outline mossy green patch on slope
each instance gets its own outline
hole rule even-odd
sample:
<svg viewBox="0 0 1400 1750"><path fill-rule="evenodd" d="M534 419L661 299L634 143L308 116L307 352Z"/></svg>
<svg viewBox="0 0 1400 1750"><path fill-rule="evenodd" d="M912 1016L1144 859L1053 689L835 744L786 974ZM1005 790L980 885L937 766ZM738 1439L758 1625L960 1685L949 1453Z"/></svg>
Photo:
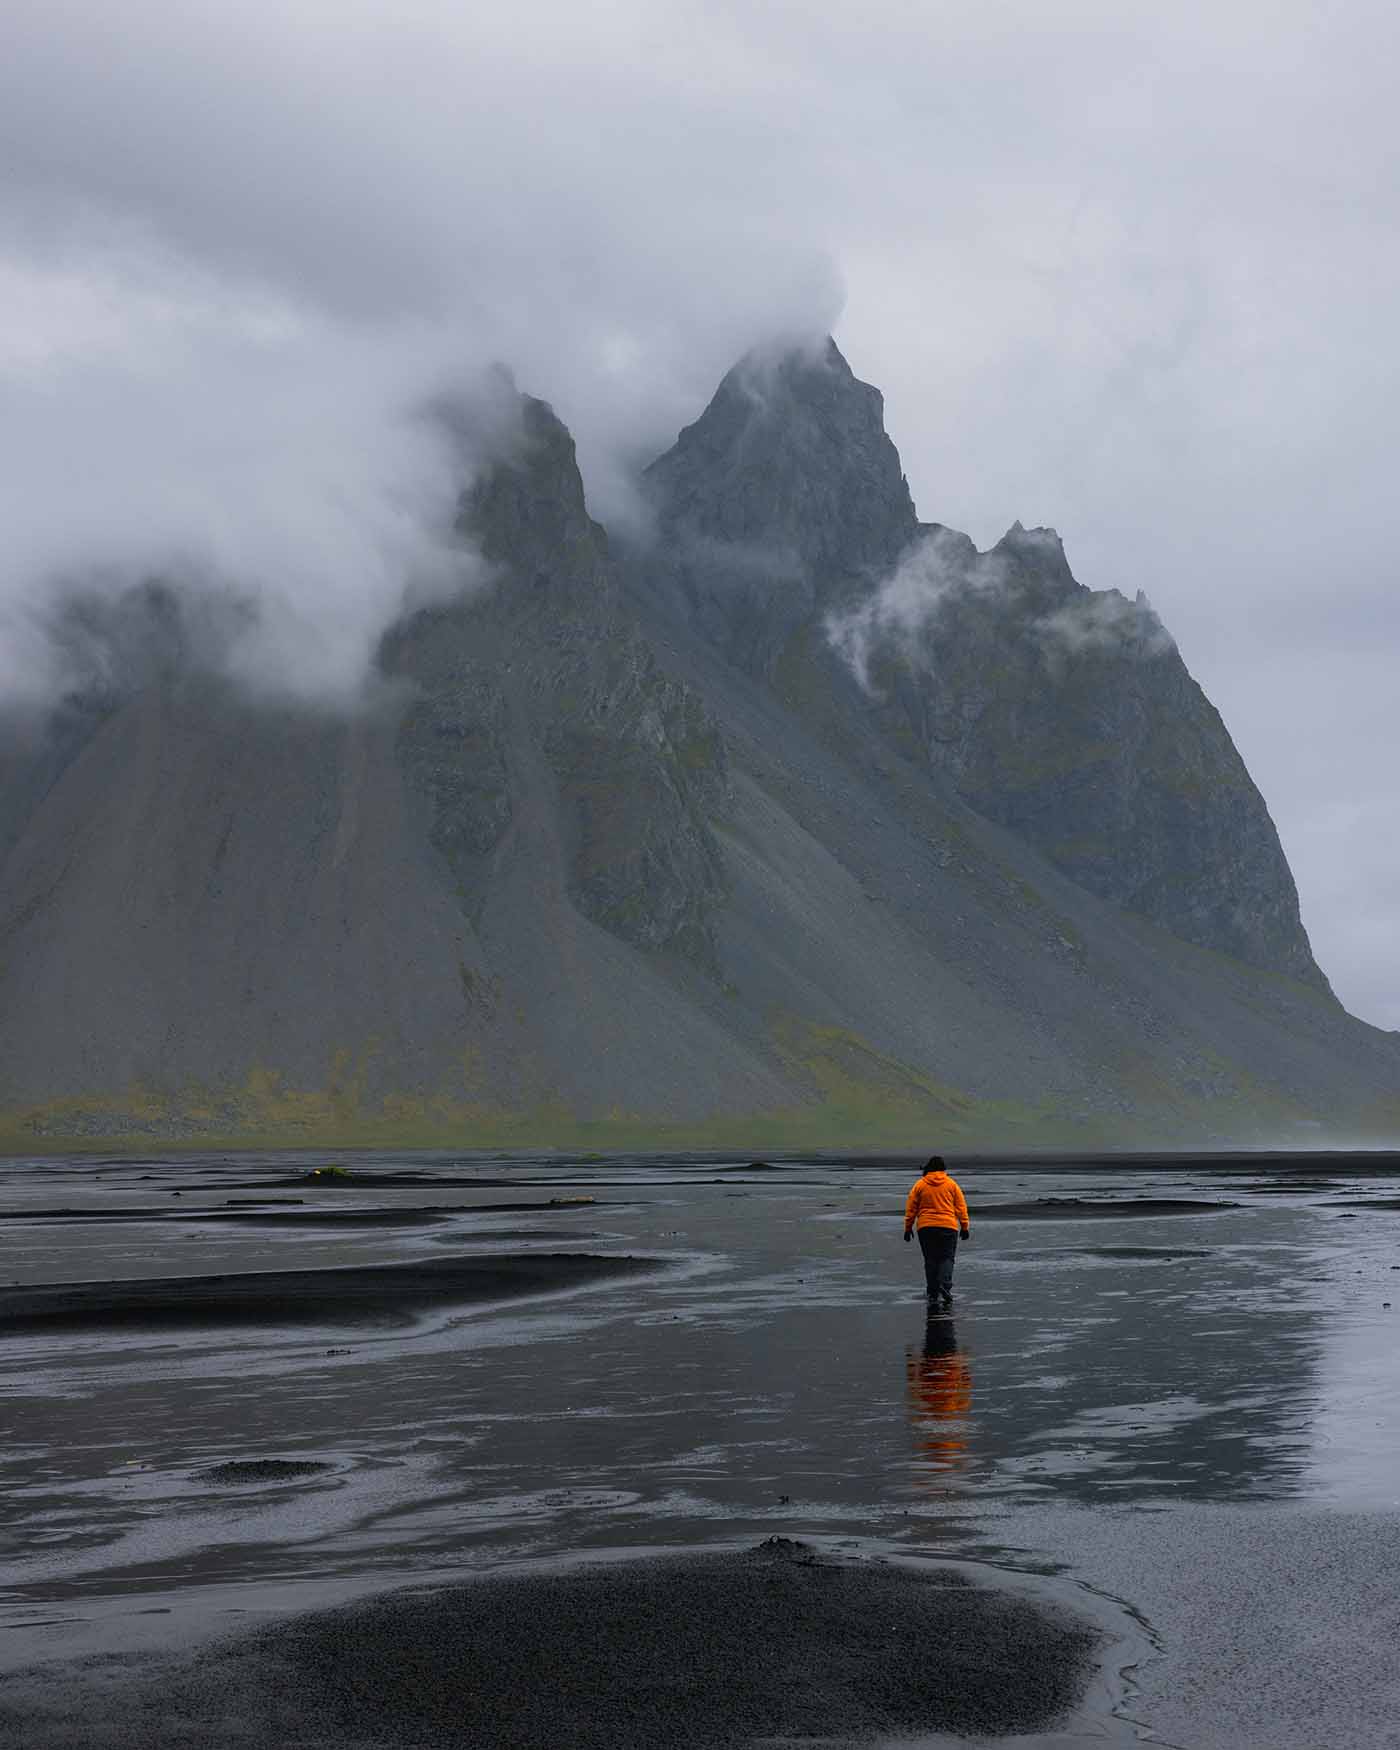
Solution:
<svg viewBox="0 0 1400 1750"><path fill-rule="evenodd" d="M874 1047L847 1028L812 1023L795 1016L783 1015L774 1022L773 1033L778 1051L790 1069L813 1084L823 1109L833 1120L842 1115L867 1121L876 1117L960 1122L976 1109L976 1101Z"/></svg>
<svg viewBox="0 0 1400 1750"><path fill-rule="evenodd" d="M583 1115L556 1101L516 1110L447 1094L359 1098L343 1080L321 1089L292 1088L271 1072L255 1071L238 1089L161 1094L144 1087L0 1111L0 1153L26 1154L102 1150L245 1148L472 1148L587 1151L731 1149L741 1152L843 1149L1128 1147L1291 1134L1323 1120L1222 1064L1222 1093L1212 1096L1174 1085L1145 1060L1118 1065L1118 1080L1133 1097L1112 1110L1069 1111L1052 1103L978 1098L911 1068L845 1029L782 1015L773 1025L775 1046L792 1072L811 1087L811 1100L779 1109L722 1113L678 1122L663 1112L612 1111L600 1118ZM1400 1103L1348 1120L1348 1135L1382 1138L1400 1133Z"/></svg>

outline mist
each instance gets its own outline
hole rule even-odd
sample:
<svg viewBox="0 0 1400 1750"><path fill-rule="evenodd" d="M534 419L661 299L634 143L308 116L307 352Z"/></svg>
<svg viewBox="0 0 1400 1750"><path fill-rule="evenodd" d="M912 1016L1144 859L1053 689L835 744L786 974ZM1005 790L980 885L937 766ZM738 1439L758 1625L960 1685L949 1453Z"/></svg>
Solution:
<svg viewBox="0 0 1400 1750"><path fill-rule="evenodd" d="M907 667L936 677L939 644L948 610L960 604L982 602L995 609L1014 608L1020 589L1013 567L999 550L978 551L967 536L940 526L922 536L859 605L827 617L827 637L865 691L878 692L870 670L879 655L891 657ZM1073 593L1049 613L1016 609L1016 628L1035 641L1047 671L1057 676L1071 660L1093 653L1141 663L1174 651L1175 644L1142 590L1131 600L1115 589ZM1016 530L1019 547L1043 543L1059 554L1058 537L1049 529Z"/></svg>
<svg viewBox="0 0 1400 1750"><path fill-rule="evenodd" d="M616 523L635 513L631 479L694 416L734 359L772 335L832 329L859 375L880 385L920 512L989 543L1015 519L1061 529L1081 582L1132 600L1144 589L1233 733L1278 822L1319 957L1351 1007L1400 1027L1400 882L1389 697L1400 632L1389 525L1396 427L1397 115L1388 90L1400 19L1373 0L1328 14L1301 0L1132 14L1103 0L928 8L882 0L858 8L627 0L602 10L530 0L497 14L421 0L390 10L364 0L170 6L163 0L10 0L0 72L0 517L0 691L11 697L53 684L45 627L64 596L175 573L257 606L231 660L247 682L333 699L354 691L377 632L410 592L488 585L444 534L464 469L419 410L498 359L555 406L575 434L593 513Z"/></svg>
<svg viewBox="0 0 1400 1750"><path fill-rule="evenodd" d="M841 307L836 270L827 251L768 224L757 191L741 268L732 256L746 216L721 197L729 168L716 178L708 214L694 177L683 207L665 186L671 171L609 136L632 106L637 124L654 128L667 99L609 73L609 33L552 18L547 40L427 8L403 13L304 4L239 14L119 0L96 21L78 6L20 5L10 20L0 96L14 168L0 193L7 242L0 260L0 507L7 545L0 581L0 697L49 697L65 678L52 628L68 601L115 596L154 580L249 609L231 618L223 666L250 687L328 702L356 697L382 630L409 604L485 582L451 525L474 459L429 407L473 400L492 365L507 362L523 388L555 401L580 439L594 512L622 522L634 515L633 477L750 341L797 326L825 330Z"/></svg>

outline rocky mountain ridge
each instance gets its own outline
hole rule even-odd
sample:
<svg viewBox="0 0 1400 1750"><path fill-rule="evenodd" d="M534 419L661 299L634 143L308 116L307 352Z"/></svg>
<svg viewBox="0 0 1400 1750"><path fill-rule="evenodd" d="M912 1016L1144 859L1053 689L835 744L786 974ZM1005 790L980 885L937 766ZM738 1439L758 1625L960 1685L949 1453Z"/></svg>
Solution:
<svg viewBox="0 0 1400 1750"><path fill-rule="evenodd" d="M711 408L647 474L659 528L652 548L619 548L589 516L569 434L545 403L521 397L515 441L464 490L460 527L494 572L492 586L411 614L385 637L374 705L345 718L256 703L203 669L179 599L156 591L122 605L126 683L87 688L50 716L0 733L0 1132L17 1148L77 1136L455 1142L662 1138L752 1146L1248 1137L1319 1125L1382 1129L1400 1117L1400 1044L1344 1014L1311 962L1276 835L1233 750L1147 607L1081 590L1047 535L1014 529L990 561L938 525L919 525L873 392L830 345L729 375ZM977 574L969 587L898 594L929 549ZM1027 774L1013 757L1039 736L1045 757ZM1202 909L1213 882L1232 910Z"/></svg>
<svg viewBox="0 0 1400 1750"><path fill-rule="evenodd" d="M1174 643L1146 601L1079 585L1054 530L1013 528L988 553L941 524L917 524L897 453L883 432L878 393L857 380L831 341L822 351L788 356L760 374L767 394L744 393L759 367L731 371L706 412L648 472L671 569L664 588L724 651L761 649L772 673L806 636L801 662L822 670L809 684L840 689L826 650L810 635L818 620L860 685L848 708L865 709L893 746L946 776L976 811L1023 836L1078 883L1186 939L1327 989L1300 919L1296 889L1268 810L1219 716L1186 670ZM800 581L777 569L754 581L751 554L785 553ZM815 533L803 544L797 530L809 506L822 508ZM707 541L699 560L691 556L697 530Z"/></svg>

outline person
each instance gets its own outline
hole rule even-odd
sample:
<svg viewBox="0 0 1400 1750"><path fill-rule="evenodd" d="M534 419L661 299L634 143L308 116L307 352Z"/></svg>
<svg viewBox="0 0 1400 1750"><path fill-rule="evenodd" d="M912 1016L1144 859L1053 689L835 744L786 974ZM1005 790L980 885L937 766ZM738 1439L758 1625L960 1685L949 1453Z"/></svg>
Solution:
<svg viewBox="0 0 1400 1750"><path fill-rule="evenodd" d="M970 1237L969 1213L962 1189L948 1173L942 1157L936 1155L929 1158L925 1170L911 1188L905 1205L904 1240L909 1242L917 1230L926 1276L927 1298L930 1308L948 1309L953 1302L952 1287L955 1256L959 1235L965 1240Z"/></svg>

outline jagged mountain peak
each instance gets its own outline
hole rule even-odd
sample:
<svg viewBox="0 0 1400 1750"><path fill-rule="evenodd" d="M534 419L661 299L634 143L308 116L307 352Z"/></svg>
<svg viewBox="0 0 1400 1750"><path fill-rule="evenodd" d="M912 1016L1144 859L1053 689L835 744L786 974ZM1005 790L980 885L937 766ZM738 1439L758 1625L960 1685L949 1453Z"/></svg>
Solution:
<svg viewBox="0 0 1400 1750"><path fill-rule="evenodd" d="M1066 597L1084 593L1083 588L1073 576L1061 537L1054 528L1046 526L1026 527L1017 519L989 551L989 556L1009 570L1024 587L1029 587L1035 594L1053 597Z"/></svg>
<svg viewBox="0 0 1400 1750"><path fill-rule="evenodd" d="M667 540L781 555L820 589L834 581L892 562L915 532L917 521L898 453L884 429L882 394L857 378L829 335L821 343L757 349L744 357L725 376L700 418L680 432L676 444L645 471L644 482Z"/></svg>
<svg viewBox="0 0 1400 1750"><path fill-rule="evenodd" d="M1043 525L1027 527L1018 518L1009 526L996 545L999 548L1020 551L1028 550L1053 552L1063 556L1064 552L1063 540L1055 528Z"/></svg>
<svg viewBox="0 0 1400 1750"><path fill-rule="evenodd" d="M643 489L655 512L656 542L644 561L649 589L664 597L729 657L754 672L770 671L794 631L832 604L887 573L918 531L917 519L896 448L885 432L881 392L858 378L828 335L817 341L756 349L730 369L698 419L683 429L673 447L644 470Z"/></svg>
<svg viewBox="0 0 1400 1750"><path fill-rule="evenodd" d="M831 335L754 347L731 367L718 387L706 412L734 411L748 424L758 420L783 420L801 408L838 414L845 402L883 418L883 396L877 388L858 379Z"/></svg>
<svg viewBox="0 0 1400 1750"><path fill-rule="evenodd" d="M828 699L841 685L831 659L845 658L872 719L893 744L947 777L974 809L1020 834L1088 889L1198 943L1326 989L1299 919L1296 891L1269 814L1232 742L1146 600L1086 588L1074 577L1057 530L1015 522L987 552L940 524L917 524L894 446L884 432L880 392L858 381L832 342L751 356L731 370L703 414L651 470L667 550L653 580L738 667L778 680L786 698Z"/></svg>
<svg viewBox="0 0 1400 1750"><path fill-rule="evenodd" d="M516 569L556 569L561 552L576 560L584 549L597 561L606 549L606 532L589 516L572 436L548 402L518 393L515 424L490 460L480 466L462 501L457 525L493 564L508 562Z"/></svg>

